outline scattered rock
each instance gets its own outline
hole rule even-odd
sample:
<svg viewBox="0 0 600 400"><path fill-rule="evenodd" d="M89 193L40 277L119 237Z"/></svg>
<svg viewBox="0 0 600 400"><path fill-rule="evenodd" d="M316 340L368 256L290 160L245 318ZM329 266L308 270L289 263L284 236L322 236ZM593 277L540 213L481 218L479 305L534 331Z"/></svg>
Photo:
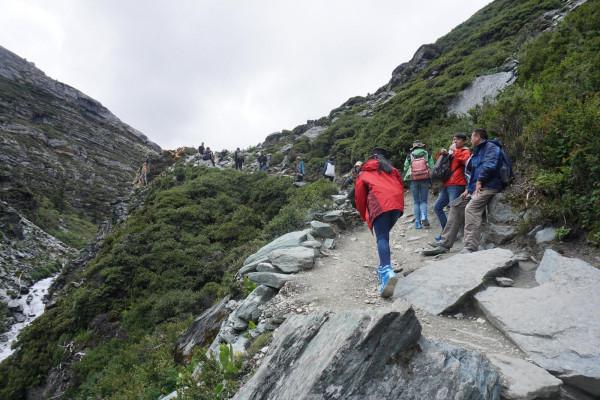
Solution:
<svg viewBox="0 0 600 400"><path fill-rule="evenodd" d="M323 238L335 238L336 234L331 225L329 224L317 221L310 221L311 230L311 234L316 237Z"/></svg>
<svg viewBox="0 0 600 400"><path fill-rule="evenodd" d="M517 231L514 225L501 225L493 223L489 223L486 227L484 235L484 241L493 243L497 245L505 244L511 240L516 236Z"/></svg>
<svg viewBox="0 0 600 400"><path fill-rule="evenodd" d="M501 375L502 387L502 398L509 400L525 400L548 399L556 398L559 394L562 381L556 378L543 369L527 361L500 354L488 354L488 357L494 366L498 368Z"/></svg>
<svg viewBox="0 0 600 400"><path fill-rule="evenodd" d="M495 280L498 285L502 287L512 287L514 284L514 280L510 278L506 277L496 277Z"/></svg>
<svg viewBox="0 0 600 400"><path fill-rule="evenodd" d="M546 250L544 257L536 272L536 279L540 285L529 289L490 287L475 296L478 305L494 325L514 342L536 363L567 383L595 396L600 396L600 319L597 314L600 309L600 270L580 260L563 257L551 250Z"/></svg>
<svg viewBox="0 0 600 400"><path fill-rule="evenodd" d="M496 248L467 254L458 254L443 260L427 262L424 267L418 269L405 278L398 281L394 296L403 298L418 307L432 314L440 314L449 310L459 304L472 292L481 286L486 278L497 275L514 265L513 253L509 250Z"/></svg>
<svg viewBox="0 0 600 400"><path fill-rule="evenodd" d="M335 240L333 239L325 239L323 244L325 248L331 250L335 248Z"/></svg>
<svg viewBox="0 0 600 400"><path fill-rule="evenodd" d="M256 268L256 271L261 272L271 272L280 273L281 271L276 267L269 263L265 262L261 263L259 263Z"/></svg>
<svg viewBox="0 0 600 400"><path fill-rule="evenodd" d="M545 228L539 231L535 234L535 239L538 244L554 241L556 238L556 232L555 228L549 227L550 228Z"/></svg>
<svg viewBox="0 0 600 400"><path fill-rule="evenodd" d="M252 272L247 275L249 279L258 284L268 286L272 288L279 289L290 279L289 275L276 273L264 272Z"/></svg>
<svg viewBox="0 0 600 400"><path fill-rule="evenodd" d="M258 321L260 314L259 306L265 303L275 296L276 292L273 288L264 285L260 285L253 290L243 301L234 313L234 315L246 321Z"/></svg>
<svg viewBox="0 0 600 400"><path fill-rule="evenodd" d="M315 253L314 249L302 246L295 247L274 250L268 257L271 263L285 273L295 273L301 270L309 269L313 268L314 264Z"/></svg>
<svg viewBox="0 0 600 400"><path fill-rule="evenodd" d="M264 246L255 253L246 259L242 268L240 269L239 274L242 275L256 270L256 266L260 263L269 261L268 257L274 250L292 247L302 246L300 244L308 239L309 230L304 230L300 231L291 232L281 236Z"/></svg>
<svg viewBox="0 0 600 400"><path fill-rule="evenodd" d="M316 240L307 240L309 241L302 242L301 245L305 247L307 247L315 249L319 249L322 247L322 243L320 241Z"/></svg>

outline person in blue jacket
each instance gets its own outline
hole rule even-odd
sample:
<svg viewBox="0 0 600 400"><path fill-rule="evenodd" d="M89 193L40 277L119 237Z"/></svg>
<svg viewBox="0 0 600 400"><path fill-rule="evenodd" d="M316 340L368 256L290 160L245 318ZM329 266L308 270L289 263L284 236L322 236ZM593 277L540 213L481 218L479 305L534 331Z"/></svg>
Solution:
<svg viewBox="0 0 600 400"><path fill-rule="evenodd" d="M501 144L495 140L488 140L487 130L479 128L474 130L471 135L471 143L473 147L473 153L466 166L466 172L468 183L467 187L460 197L451 203L450 212L447 224L442 233L440 242L432 243L435 249L423 251L424 255L431 256L447 252L453 245L462 222L464 221L464 249L460 252L467 253L478 251L480 241L483 212L494 195L504 188L499 172L501 164Z"/></svg>

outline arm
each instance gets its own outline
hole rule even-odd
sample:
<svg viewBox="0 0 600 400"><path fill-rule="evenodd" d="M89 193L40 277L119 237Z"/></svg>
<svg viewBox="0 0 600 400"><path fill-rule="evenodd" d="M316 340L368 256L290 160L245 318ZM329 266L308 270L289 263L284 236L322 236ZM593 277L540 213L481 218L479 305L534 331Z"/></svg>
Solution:
<svg viewBox="0 0 600 400"><path fill-rule="evenodd" d="M432 170L435 164L435 162L432 156L428 153L428 167L430 171Z"/></svg>
<svg viewBox="0 0 600 400"><path fill-rule="evenodd" d="M366 184L360 175L357 178L355 186L355 194L354 192L356 207L363 221L367 221L367 199L368 189Z"/></svg>
<svg viewBox="0 0 600 400"><path fill-rule="evenodd" d="M463 148L464 149L460 149L460 151L455 151L453 155L453 158L458 160L459 164L465 166L470 156L470 152L469 149Z"/></svg>
<svg viewBox="0 0 600 400"><path fill-rule="evenodd" d="M478 182L484 183L491 179L493 175L496 171L498 166L500 151L499 147L493 144L488 142L486 145L485 152L482 158L482 161L479 167Z"/></svg>

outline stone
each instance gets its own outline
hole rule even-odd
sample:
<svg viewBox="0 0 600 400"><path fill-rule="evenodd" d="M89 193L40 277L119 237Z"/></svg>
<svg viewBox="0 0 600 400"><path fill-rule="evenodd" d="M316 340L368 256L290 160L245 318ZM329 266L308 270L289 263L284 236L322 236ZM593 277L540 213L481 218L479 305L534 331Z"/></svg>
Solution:
<svg viewBox="0 0 600 400"><path fill-rule="evenodd" d="M562 381L553 376L544 369L524 360L500 354L487 354L493 365L497 367L501 375L502 387L502 398L508 400L525 400L548 399L556 398L559 394Z"/></svg>
<svg viewBox="0 0 600 400"><path fill-rule="evenodd" d="M510 225L520 221L521 219L519 213L515 212L510 204L505 192L500 192L494 196L488 205L488 218L491 223L506 225L506 224Z"/></svg>
<svg viewBox="0 0 600 400"><path fill-rule="evenodd" d="M275 296L276 292L273 288L263 285L259 285L245 298L233 314L239 318L246 321L257 321L260 316L260 312L259 307Z"/></svg>
<svg viewBox="0 0 600 400"><path fill-rule="evenodd" d="M516 227L512 225L501 225L493 223L489 223L486 227L484 233L484 241L493 243L497 245L501 245L506 243L513 239L517 233Z"/></svg>
<svg viewBox="0 0 600 400"><path fill-rule="evenodd" d="M335 248L335 240L333 239L325 239L323 244L325 248L331 250Z"/></svg>
<svg viewBox="0 0 600 400"><path fill-rule="evenodd" d="M563 257L552 250L547 250L536 272L536 279L540 285L527 289L490 287L475 296L478 307L484 312L490 322L514 342L534 362L568 384L595 396L600 396L600 320L599 316L600 304L600 270L580 260Z"/></svg>
<svg viewBox="0 0 600 400"><path fill-rule="evenodd" d="M440 261L431 261L404 278L399 280L396 286L394 296L402 298L416 306L432 314L440 314L449 311L464 301L467 296L481 286L487 278L499 275L514 265L513 253L509 250L497 248L466 254L459 254Z"/></svg>
<svg viewBox="0 0 600 400"><path fill-rule="evenodd" d="M290 279L289 275L276 273L264 272L252 272L247 275L250 280L258 284L264 285L276 289L280 289Z"/></svg>
<svg viewBox="0 0 600 400"><path fill-rule="evenodd" d="M159 400L172 400L177 399L178 396L177 391L173 391L167 395L159 397Z"/></svg>
<svg viewBox="0 0 600 400"><path fill-rule="evenodd" d="M336 234L331 225L329 224L317 221L310 221L311 230L311 234L315 237L322 238L335 238Z"/></svg>
<svg viewBox="0 0 600 400"><path fill-rule="evenodd" d="M242 268L240 269L239 274L243 275L249 272L255 271L258 264L262 262L266 262L270 259L268 257L274 250L300 246L302 242L309 240L307 235L309 234L310 230L304 230L302 231L297 231L288 233L281 236L264 246L251 256L247 257Z"/></svg>
<svg viewBox="0 0 600 400"><path fill-rule="evenodd" d="M496 277L495 280L498 285L502 287L512 287L514 284L514 280L510 278L506 277Z"/></svg>
<svg viewBox="0 0 600 400"><path fill-rule="evenodd" d="M284 273L295 273L299 271L313 268L314 264L315 253L314 249L302 246L298 246L282 249L277 249L270 253L269 258L270 262Z"/></svg>
<svg viewBox="0 0 600 400"><path fill-rule="evenodd" d="M194 347L206 345L219 331L221 324L228 314L226 306L229 301L229 295L199 315L187 330L178 340L176 346L176 350L177 358L186 357L190 356Z"/></svg>
<svg viewBox="0 0 600 400"><path fill-rule="evenodd" d="M307 240L309 241L302 242L301 245L305 247L307 247L315 249L319 249L322 247L322 243L320 241L314 240Z"/></svg>
<svg viewBox="0 0 600 400"><path fill-rule="evenodd" d="M256 268L256 271L259 272L271 272L280 273L281 271L276 267L269 263L263 262L265 263L259 263Z"/></svg>
<svg viewBox="0 0 600 400"><path fill-rule="evenodd" d="M346 228L347 222L345 216L345 214L343 210L335 210L324 213L322 217L322 220L327 223L332 223L338 226L339 228L344 229Z"/></svg>
<svg viewBox="0 0 600 400"><path fill-rule="evenodd" d="M231 343L233 353L236 355L245 355L246 353L247 348L249 347L250 343L249 339L248 339L243 336L239 336L236 341L232 344Z"/></svg>
<svg viewBox="0 0 600 400"><path fill-rule="evenodd" d="M22 313L23 311L23 306L19 302L15 300L12 300L8 302L7 306L10 311L14 313Z"/></svg>
<svg viewBox="0 0 600 400"><path fill-rule="evenodd" d="M500 391L499 375L487 359L480 354L453 346L421 337L421 328L413 309L405 303L398 301L388 308L370 312L350 311L335 314L322 312L305 315L293 315L274 332L273 340L260 367L250 379L233 397L238 400L279 399L346 399L350 400L401 399L450 399L455 398L498 399Z"/></svg>
<svg viewBox="0 0 600 400"><path fill-rule="evenodd" d="M556 231L553 227L549 227L541 230L536 233L535 236L536 243L539 244L554 241L556 238Z"/></svg>
<svg viewBox="0 0 600 400"><path fill-rule="evenodd" d="M340 205L344 204L347 199L347 195L331 195L332 200L337 204Z"/></svg>
<svg viewBox="0 0 600 400"><path fill-rule="evenodd" d="M470 84L451 101L448 107L448 114L467 115L469 110L478 105L482 105L486 101L493 102L498 94L507 86L512 84L516 79L516 71L502 71L493 74L480 76L476 77Z"/></svg>

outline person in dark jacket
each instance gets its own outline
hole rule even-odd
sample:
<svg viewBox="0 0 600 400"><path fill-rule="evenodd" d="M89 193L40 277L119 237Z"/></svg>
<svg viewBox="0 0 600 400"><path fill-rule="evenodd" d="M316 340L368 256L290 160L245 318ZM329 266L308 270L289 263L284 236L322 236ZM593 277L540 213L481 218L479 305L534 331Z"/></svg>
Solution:
<svg viewBox="0 0 600 400"><path fill-rule="evenodd" d="M372 156L362 165L355 186L355 201L356 207L362 219L367 222L370 229L375 231L380 264L377 269L377 273L379 281L379 292L382 297L390 297L393 293L397 278L391 265L391 257L389 243L389 233L396 222L403 212L404 208L404 196L402 176L390 163L386 157L387 152L381 148L375 148L372 152Z"/></svg>
<svg viewBox="0 0 600 400"><path fill-rule="evenodd" d="M440 242L432 243L435 249L423 251L423 255L430 256L448 252L455 242L460 227L464 220L464 247L462 253L474 252L478 250L480 239L480 230L484 210L494 195L504 188L499 173L501 162L501 144L494 140L488 140L486 129L475 129L471 136L471 140L473 148L473 154L467 163L466 172L468 179L467 189L462 193L460 197L451 203L450 213L447 224L442 233Z"/></svg>

